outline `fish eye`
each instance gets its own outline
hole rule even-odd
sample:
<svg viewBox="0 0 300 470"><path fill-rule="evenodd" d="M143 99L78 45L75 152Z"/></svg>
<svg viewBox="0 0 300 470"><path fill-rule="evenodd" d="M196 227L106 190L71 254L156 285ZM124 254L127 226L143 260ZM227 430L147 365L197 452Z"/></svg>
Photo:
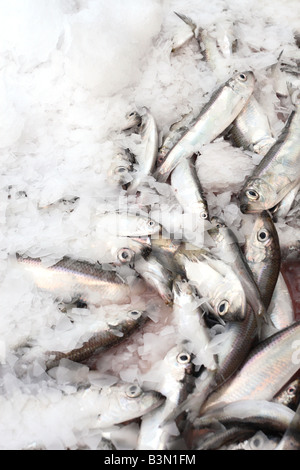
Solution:
<svg viewBox="0 0 300 470"><path fill-rule="evenodd" d="M155 226L155 222L153 220L149 220L147 223L147 224L149 228L153 228Z"/></svg>
<svg viewBox="0 0 300 470"><path fill-rule="evenodd" d="M206 212L202 212L201 214L201 218L205 220L206 219L208 218L208 214Z"/></svg>
<svg viewBox="0 0 300 470"><path fill-rule="evenodd" d="M135 115L135 112L131 112L128 116L130 117Z"/></svg>
<svg viewBox="0 0 300 470"><path fill-rule="evenodd" d="M220 302L217 309L219 315L224 315L228 312L229 306L229 302L226 300L224 300Z"/></svg>
<svg viewBox="0 0 300 470"><path fill-rule="evenodd" d="M239 75L239 80L245 82L247 79L247 75L243 73L242 73L240 74Z"/></svg>
<svg viewBox="0 0 300 470"><path fill-rule="evenodd" d="M246 196L247 194L248 199L253 200L258 200L259 198L259 194L254 189L250 189L246 191Z"/></svg>
<svg viewBox="0 0 300 470"><path fill-rule="evenodd" d="M262 229L258 232L257 237L258 241L263 242L267 241L269 237L269 233L266 229Z"/></svg>
<svg viewBox="0 0 300 470"><path fill-rule="evenodd" d="M121 167L117 167L115 170L115 173L123 173L127 171L127 168L123 166L119 166Z"/></svg>
<svg viewBox="0 0 300 470"><path fill-rule="evenodd" d="M136 310L133 310L129 312L129 316L134 319L138 319L142 314L140 311Z"/></svg>
<svg viewBox="0 0 300 470"><path fill-rule="evenodd" d="M130 249L126 248L123 248L118 251L117 256L120 262L121 261L122 263L126 263L130 262L133 258L134 254Z"/></svg>
<svg viewBox="0 0 300 470"><path fill-rule="evenodd" d="M179 364L187 364L191 362L191 357L188 353L184 352L182 352L178 354L176 359Z"/></svg>
<svg viewBox="0 0 300 470"><path fill-rule="evenodd" d="M133 384L129 386L128 387L125 392L127 397L130 398L135 398L141 395L142 391L142 390L138 385L134 384Z"/></svg>
<svg viewBox="0 0 300 470"><path fill-rule="evenodd" d="M295 393L296 389L296 387L294 386L292 386L288 388L287 392L289 395L293 395Z"/></svg>

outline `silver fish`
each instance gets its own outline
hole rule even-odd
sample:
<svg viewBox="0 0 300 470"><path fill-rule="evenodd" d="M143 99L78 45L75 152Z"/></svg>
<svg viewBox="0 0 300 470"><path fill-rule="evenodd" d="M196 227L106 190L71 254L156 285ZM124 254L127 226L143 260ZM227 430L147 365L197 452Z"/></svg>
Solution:
<svg viewBox="0 0 300 470"><path fill-rule="evenodd" d="M116 212L109 212L100 216L97 221L97 230L101 230L104 233L108 233L115 236L124 237L145 237L149 236L154 235L160 232L161 228L160 224L156 222L152 219L147 217L132 214L128 213Z"/></svg>
<svg viewBox="0 0 300 470"><path fill-rule="evenodd" d="M145 281L148 284L156 290L165 302L167 304L171 304L173 299L172 288L172 283L173 277L169 271L151 254L145 259L141 257L134 262L134 268L140 275Z"/></svg>
<svg viewBox="0 0 300 470"><path fill-rule="evenodd" d="M247 178L240 194L240 208L243 213L259 212L275 207L300 181L300 129L300 108L298 104L287 121L283 130L276 142L255 168L251 176Z"/></svg>
<svg viewBox="0 0 300 470"><path fill-rule="evenodd" d="M186 278L194 284L200 297L207 299L207 306L217 317L227 321L242 320L245 318L246 310L246 298L244 290L239 279L230 266L219 259L215 258L211 253L204 249L190 250L179 249L175 255L175 260L184 270Z"/></svg>
<svg viewBox="0 0 300 470"><path fill-rule="evenodd" d="M156 391L143 389L136 383L117 383L117 384L101 389L100 395L102 403L101 410L97 418L95 427L104 429L120 423L140 417L149 413L163 404L165 397L160 393ZM85 397L88 399L88 392Z"/></svg>
<svg viewBox="0 0 300 470"><path fill-rule="evenodd" d="M100 264L93 264L68 258L64 258L53 266L45 267L40 259L26 258L21 256L17 256L17 260L19 264L32 278L38 288L52 293L59 300L65 302L71 302L75 300L81 300L82 302L100 305L110 303L121 304L130 302L131 288L119 274L114 271L103 270Z"/></svg>
<svg viewBox="0 0 300 470"><path fill-rule="evenodd" d="M116 183L119 185L123 185L131 181L132 178L131 173L133 169L133 165L135 161L133 154L127 149L123 149L119 148L117 152L112 158L112 162L108 170L108 178L112 183Z"/></svg>
<svg viewBox="0 0 300 470"><path fill-rule="evenodd" d="M194 368L190 354L179 346L173 348L168 352L163 361L163 365L164 377L159 387L159 391L166 397L165 403L155 411L144 416L141 425L137 450L165 450L170 448L172 440L178 435L178 430L184 422L182 416L178 416L175 423L170 426L163 423L166 416L178 406L183 401L184 401L194 386L193 372Z"/></svg>
<svg viewBox="0 0 300 470"><path fill-rule="evenodd" d="M245 400L235 401L231 403L222 405L211 410L204 414L193 423L196 428L205 428L210 426L217 422L219 422L225 425L236 425L238 424L259 426L260 429L268 429L274 431L284 432L290 424L295 415L294 411L284 405L264 400L255 400L251 399Z"/></svg>
<svg viewBox="0 0 300 470"><path fill-rule="evenodd" d="M212 393L201 410L201 416L209 410L224 403L230 403L240 400L272 400L275 395L281 390L282 386L289 381L299 368L299 345L300 321L275 334L258 344L251 352L247 359L234 376L216 391Z"/></svg>
<svg viewBox="0 0 300 470"><path fill-rule="evenodd" d="M199 152L201 146L210 143L224 131L233 121L247 103L254 89L254 84L255 80L252 72L246 71L235 75L228 80L222 85L218 89L211 97L207 104L203 108L194 123L173 148L169 151L163 164L156 170L155 177L160 181L165 182L178 163L184 158L188 158L192 156L196 145Z"/></svg>
<svg viewBox="0 0 300 470"><path fill-rule="evenodd" d="M252 95L250 99L233 123L230 132L230 136L235 145L239 146L257 153L264 156L275 142L270 126L269 120L257 100Z"/></svg>
<svg viewBox="0 0 300 470"><path fill-rule="evenodd" d="M144 106L141 116L141 124L139 128L139 132L141 136L141 146L142 150L139 156L138 153L135 158L137 164L136 167L136 174L132 173L133 181L129 185L127 189L128 194L132 194L136 192L140 186L144 178L152 174L156 161L158 149L158 135L157 126L154 118L148 109Z"/></svg>
<svg viewBox="0 0 300 470"><path fill-rule="evenodd" d="M92 356L100 354L113 346L123 341L134 331L144 325L148 318L147 312L136 310L128 310L130 311L122 312L118 311L114 316L110 316L108 321L99 321L101 322L95 320L95 325L91 332L91 336L84 341L80 340L75 348L69 351L50 351L47 353L46 366L47 370L52 368L58 366L61 359L68 359L74 362L82 362L88 359ZM102 311L100 316L103 316ZM87 337L85 333L84 338Z"/></svg>
<svg viewBox="0 0 300 470"><path fill-rule="evenodd" d="M277 230L268 211L264 211L256 216L252 232L246 238L244 249L245 257L260 291L262 299L266 308L268 310L272 297L278 278L280 270L281 262L280 245Z"/></svg>
<svg viewBox="0 0 300 470"><path fill-rule="evenodd" d="M195 168L194 163L191 159L183 159L176 167L171 174L171 185L174 191L176 197L184 212L194 214L201 219L205 220L209 219L209 215L207 202L203 193L202 187Z"/></svg>
<svg viewBox="0 0 300 470"><path fill-rule="evenodd" d="M265 316L266 311L262 300L261 299L261 295L250 268L249 267L246 259L241 249L237 238L233 231L217 218L213 218L213 228L208 230L208 232L215 242L218 252L217 254L222 258L224 262L228 263L240 280L245 292L247 301L250 304L256 315Z"/></svg>
<svg viewBox="0 0 300 470"><path fill-rule="evenodd" d="M174 299L173 304L173 315L175 319L176 328L181 341L189 343L189 349L195 356L194 362L199 365L199 364L203 365L209 369L216 369L216 361L209 347L210 339L208 328L204 321L203 314L196 297L195 291L190 284L179 276L173 281L173 295Z"/></svg>
<svg viewBox="0 0 300 470"><path fill-rule="evenodd" d="M183 115L180 120L172 124L168 133L165 137L158 151L157 158L157 166L161 165L165 159L165 158L168 153L188 130L194 120L193 112L190 113Z"/></svg>

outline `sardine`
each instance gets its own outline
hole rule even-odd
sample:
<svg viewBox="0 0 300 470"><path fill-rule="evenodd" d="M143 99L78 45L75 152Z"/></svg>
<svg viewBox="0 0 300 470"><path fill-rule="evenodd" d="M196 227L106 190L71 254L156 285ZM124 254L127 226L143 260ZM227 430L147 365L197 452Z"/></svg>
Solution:
<svg viewBox="0 0 300 470"><path fill-rule="evenodd" d="M131 173L133 169L133 165L135 161L133 154L127 149L122 149L120 148L117 152L112 158L112 162L108 170L108 178L112 183L116 183L119 185L123 185L131 181L132 179Z"/></svg>
<svg viewBox="0 0 300 470"><path fill-rule="evenodd" d="M254 89L254 76L252 72L247 71L235 75L222 85L219 88L211 97L198 116L195 122L172 149L168 153L164 162L157 170L154 176L160 181L165 182L168 178L170 174L182 159L191 157L195 151L195 145L199 151L201 146L210 143L224 131L233 121L247 103Z"/></svg>
<svg viewBox="0 0 300 470"><path fill-rule="evenodd" d="M209 410L221 404L230 403L240 400L272 400L275 395L280 391L283 385L289 381L299 368L299 346L300 322L297 322L292 325L266 339L258 344L252 351L244 363L229 381L228 381L216 391L212 393L201 410L201 416Z"/></svg>
<svg viewBox="0 0 300 470"><path fill-rule="evenodd" d="M268 310L279 275L281 262L280 245L277 230L268 211L264 211L257 215L251 234L246 236L244 251L245 257L260 291L261 297L264 303L266 310Z"/></svg>
<svg viewBox="0 0 300 470"><path fill-rule="evenodd" d="M265 307L261 298L261 295L251 270L248 265L247 261L241 249L237 238L233 231L228 227L219 219L213 217L213 228L208 230L209 234L215 242L217 250L217 255L222 258L225 263L229 264L234 272L239 278L245 292L247 301L251 306L256 315L260 315L264 317L266 313Z"/></svg>
<svg viewBox="0 0 300 470"><path fill-rule="evenodd" d="M230 132L230 136L235 145L254 152L264 156L275 142L276 139L274 138L271 130L269 121L261 106L252 95L250 99L233 123Z"/></svg>
<svg viewBox="0 0 300 470"><path fill-rule="evenodd" d="M191 159L183 159L176 167L171 174L171 185L174 191L176 197L184 212L194 214L201 219L205 220L209 219L209 215L207 202L203 193L202 187L195 168L194 163Z"/></svg>
<svg viewBox="0 0 300 470"><path fill-rule="evenodd" d="M153 220L153 219L138 215L128 213L116 212L111 212L101 215L97 221L97 229L115 236L124 237L145 237L153 235L158 233L161 229L161 225Z"/></svg>
<svg viewBox="0 0 300 470"><path fill-rule="evenodd" d="M162 382L159 386L159 390L166 398L165 402L162 407L144 416L141 425L137 450L166 450L170 448L172 442L178 434L184 421L183 416L178 416L175 422L170 425L164 425L164 419L172 411L183 401L187 398L188 394L192 391L194 384L193 374L194 368L190 354L184 349L178 346L173 348L168 352L163 361L163 366L164 376Z"/></svg>
<svg viewBox="0 0 300 470"><path fill-rule="evenodd" d="M117 310L117 313L106 322L100 321L99 330L97 332L97 322L89 338L83 341L79 341L79 344L73 349L69 351L51 351L47 353L46 366L47 370L52 368L58 366L61 359L68 359L74 362L82 362L88 359L92 356L100 354L113 346L123 341L134 331L141 327L147 321L148 317L147 312L136 310L131 310L127 312L121 312Z"/></svg>
<svg viewBox="0 0 300 470"><path fill-rule="evenodd" d="M210 427L217 422L227 426L243 424L244 425L254 425L260 429L264 430L266 429L279 432L284 432L290 424L295 415L294 411L284 405L264 400L247 399L247 400L234 401L234 402L216 407L204 414L194 422L194 425L197 429Z"/></svg>
<svg viewBox="0 0 300 470"><path fill-rule="evenodd" d="M209 369L216 369L216 360L209 347L210 340L211 340L208 329L203 317L203 312L200 307L195 294L195 291L190 284L179 276L173 281L173 294L174 298L173 305L173 314L178 335L181 341L186 342L189 346L189 350L195 355L194 362L198 365L203 365Z"/></svg>
<svg viewBox="0 0 300 470"><path fill-rule="evenodd" d="M168 133L163 140L162 144L158 150L157 161L157 166L160 166L164 162L165 158L168 153L188 130L191 125L195 119L192 112L191 112L183 116L180 120L172 124Z"/></svg>
<svg viewBox="0 0 300 470"><path fill-rule="evenodd" d="M17 260L19 264L32 278L38 288L52 293L59 300L65 302L71 302L75 300L80 300L88 304L92 304L101 305L109 303L120 304L130 302L131 288L119 274L114 271L103 270L100 264L93 264L83 261L79 261L65 257L53 266L45 267L40 259L26 258L21 256L17 256Z"/></svg>
<svg viewBox="0 0 300 470"><path fill-rule="evenodd" d="M136 167L136 174L132 173L133 181L129 185L127 189L128 194L132 194L136 192L140 186L144 178L152 174L156 161L158 149L158 135L157 126L154 118L148 109L144 107L141 116L141 124L139 128L139 132L141 135L141 144L142 150L140 155L137 154L135 159L137 164Z"/></svg>
<svg viewBox="0 0 300 470"><path fill-rule="evenodd" d="M185 250L181 248L176 253L174 257L176 262L183 268L187 279L195 285L199 296L205 299L209 311L213 312L218 318L227 321L244 320L246 312L246 298L244 290L238 277L228 265L219 259L215 258L211 253L204 249L191 250L187 249Z"/></svg>
<svg viewBox="0 0 300 470"><path fill-rule="evenodd" d="M141 257L135 261L134 266L135 271L143 278L145 282L156 290L165 302L167 304L171 304L173 299L172 288L173 275L155 258L153 254L151 254L145 259Z"/></svg>
<svg viewBox="0 0 300 470"><path fill-rule="evenodd" d="M224 445L228 445L234 442L243 440L253 436L254 431L252 427L247 427L243 424L244 425L230 427L227 429L215 430L211 430L207 432L204 436L202 434L196 441L194 447L198 450L217 450Z"/></svg>
<svg viewBox="0 0 300 470"><path fill-rule="evenodd" d="M275 144L271 148L255 168L251 176L247 178L239 196L240 200L240 208L243 213L261 212L263 210L271 209L279 203L300 181L300 106L296 104L296 109L292 112Z"/></svg>
<svg viewBox="0 0 300 470"><path fill-rule="evenodd" d="M174 258L175 253L178 251L181 245L181 240L177 240L165 237L161 235L161 236L153 238L151 241L151 252L158 260L163 266L171 272L176 275L177 274L184 275L184 270L181 266L177 264Z"/></svg>

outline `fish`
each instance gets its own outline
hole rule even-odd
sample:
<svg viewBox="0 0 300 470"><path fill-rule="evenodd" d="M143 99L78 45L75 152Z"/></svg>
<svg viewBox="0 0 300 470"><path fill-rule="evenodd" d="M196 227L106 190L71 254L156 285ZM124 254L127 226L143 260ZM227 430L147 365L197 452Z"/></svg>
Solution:
<svg viewBox="0 0 300 470"><path fill-rule="evenodd" d="M189 128L194 120L193 112L190 112L184 115L183 115L181 119L171 125L168 133L164 138L160 147L159 148L157 156L157 166L160 166L164 161L166 156L171 149L180 139Z"/></svg>
<svg viewBox="0 0 300 470"><path fill-rule="evenodd" d="M116 309L114 315L110 315L108 319L103 319L102 311L100 314L100 322L95 319L95 324L90 332L90 336L86 339L87 331L84 335L84 340L79 340L77 346L71 350L65 351L48 351L46 354L46 369L48 370L58 366L61 359L68 359L74 362L82 362L88 359L92 356L100 354L123 341L136 330L144 325L149 317L146 311L135 310L121 311Z"/></svg>
<svg viewBox="0 0 300 470"><path fill-rule="evenodd" d="M125 123L122 127L121 130L124 132L128 131L136 133L138 133L140 128L142 124L142 118L140 114L136 111L131 111L125 114Z"/></svg>
<svg viewBox="0 0 300 470"><path fill-rule="evenodd" d="M192 159L183 159L176 167L171 174L171 185L178 201L184 212L194 214L200 219L205 220L209 220L209 213L206 199Z"/></svg>
<svg viewBox="0 0 300 470"><path fill-rule="evenodd" d="M291 382L286 386L271 400L277 403L280 403L295 410L297 408L300 398L300 379L298 378L297 378Z"/></svg>
<svg viewBox="0 0 300 470"><path fill-rule="evenodd" d="M181 240L177 239L172 239L161 235L156 237L151 240L151 254L168 270L175 275L178 274L184 275L184 269L180 265L176 263L174 256L177 251L178 251L182 244Z"/></svg>
<svg viewBox="0 0 300 470"><path fill-rule="evenodd" d="M195 428L197 429L210 427L216 423L221 423L227 426L243 424L247 426L252 425L263 430L269 430L279 432L283 432L287 429L295 415L294 411L280 403L271 402L266 400L260 400L249 399L245 400L235 401L234 402L218 406L204 414L193 423Z"/></svg>
<svg viewBox="0 0 300 470"><path fill-rule="evenodd" d="M254 225L251 233L245 237L244 254L249 267L257 284L266 309L268 310L273 294L278 278L280 272L281 262L280 244L278 234L269 211L263 211L255 215Z"/></svg>
<svg viewBox="0 0 300 470"><path fill-rule="evenodd" d="M175 260L184 270L186 278L195 285L198 295L206 300L206 307L219 319L223 321L240 321L245 318L246 310L246 298L244 290L239 279L233 271L230 266L215 257L206 249L183 249L183 247L178 250L174 256Z"/></svg>
<svg viewBox="0 0 300 470"><path fill-rule="evenodd" d="M198 450L218 450L223 446L231 444L232 442L239 441L246 439L253 436L254 431L252 427L246 427L244 424L239 426L238 425L223 429L220 430L216 429L217 430L209 429L204 436L201 434L194 444L194 448Z"/></svg>
<svg viewBox="0 0 300 470"><path fill-rule="evenodd" d="M185 424L184 416L178 416L175 422L170 425L164 425L164 418L185 399L194 387L194 377L193 379L194 368L191 356L181 343L171 349L166 355L163 360L163 377L158 389L166 399L163 405L159 408L143 417L138 440L137 450L165 450L169 449L181 430L181 426Z"/></svg>
<svg viewBox="0 0 300 470"><path fill-rule="evenodd" d="M230 130L229 134L232 141L235 145L254 152L264 156L276 141L271 130L269 120L261 106L253 95L234 121Z"/></svg>
<svg viewBox="0 0 300 470"><path fill-rule="evenodd" d="M255 213L270 209L277 205L291 190L300 183L300 105L296 104L286 123L284 128L275 143L255 168L251 175L247 177L243 187L239 195L240 209L242 213Z"/></svg>
<svg viewBox="0 0 300 470"><path fill-rule="evenodd" d="M241 249L237 238L233 231L222 221L218 218L214 217L212 220L213 228L209 229L208 233L214 241L217 249L217 254L224 262L229 264L234 272L239 278L245 292L247 301L250 305L257 316L265 317L266 313L266 310L258 287L254 278L251 270L248 265L247 261Z"/></svg>
<svg viewBox="0 0 300 470"><path fill-rule="evenodd" d="M299 404L294 415L294 417L285 432L281 440L275 450L300 450L300 404Z"/></svg>
<svg viewBox="0 0 300 470"><path fill-rule="evenodd" d="M131 172L132 172L135 159L134 155L127 149L119 148L116 153L112 158L112 162L108 170L107 176L109 181L116 184L121 186L129 183L132 179Z"/></svg>
<svg viewBox="0 0 300 470"><path fill-rule="evenodd" d="M157 391L144 389L136 383L119 382L110 386L104 387L100 390L99 397L100 404L99 409L100 411L95 421L94 428L106 429L113 426L142 416L152 411L162 405L165 399L163 395ZM88 391L83 393L83 398L88 400Z"/></svg>
<svg viewBox="0 0 300 470"><path fill-rule="evenodd" d="M141 122L139 126L139 132L141 136L141 152L135 156L136 165L135 169L137 173L132 172L133 180L129 184L127 188L127 194L134 194L140 187L145 178L153 173L156 162L158 150L158 135L157 126L154 118L148 108L144 107L140 115L141 117Z"/></svg>
<svg viewBox="0 0 300 470"><path fill-rule="evenodd" d="M116 212L107 212L106 214L102 214L97 221L97 230L116 236L123 237L145 237L157 234L161 231L161 225L148 217L128 213Z"/></svg>
<svg viewBox="0 0 300 470"><path fill-rule="evenodd" d="M104 270L100 264L94 264L65 257L57 263L52 266L45 266L40 259L24 257L17 254L16 258L19 266L23 268L33 280L38 288L51 293L59 300L67 303L75 300L79 300L87 304L104 305L108 303L121 304L130 302L131 288L121 276L116 271L110 270Z"/></svg>
<svg viewBox="0 0 300 470"><path fill-rule="evenodd" d="M291 297L284 278L281 272L279 272L278 280L275 287L270 305L268 311L268 319L269 319L262 329L262 339L263 339L286 327L290 325L295 321L295 317L293 305Z"/></svg>
<svg viewBox="0 0 300 470"><path fill-rule="evenodd" d="M255 78L253 72L249 71L236 73L216 90L203 108L193 124L177 143L168 153L162 165L158 167L153 176L160 182L165 182L173 170L182 159L191 157L195 152L195 145L199 151L200 147L211 142L223 132L233 121L247 103L254 89Z"/></svg>
<svg viewBox="0 0 300 470"><path fill-rule="evenodd" d="M173 277L170 271L169 271L150 253L146 259L141 257L135 261L134 266L135 271L139 274L146 283L156 290L167 305L171 305L173 300L172 285Z"/></svg>
<svg viewBox="0 0 300 470"><path fill-rule="evenodd" d="M244 362L232 377L224 384L209 396L204 405L199 412L201 416L210 410L217 406L241 400L272 400L276 394L280 391L283 385L289 381L298 370L300 362L298 357L299 353L297 349L299 340L300 326L300 322L298 321L261 342L254 347Z"/></svg>
<svg viewBox="0 0 300 470"><path fill-rule="evenodd" d="M203 365L209 369L216 369L216 360L213 354L210 350L209 344L211 339L208 328L203 317L203 312L199 305L199 301L197 301L195 290L187 281L180 276L178 276L174 279L173 286L173 315L175 322L177 333L181 341L189 345L189 350L194 354L194 363Z"/></svg>

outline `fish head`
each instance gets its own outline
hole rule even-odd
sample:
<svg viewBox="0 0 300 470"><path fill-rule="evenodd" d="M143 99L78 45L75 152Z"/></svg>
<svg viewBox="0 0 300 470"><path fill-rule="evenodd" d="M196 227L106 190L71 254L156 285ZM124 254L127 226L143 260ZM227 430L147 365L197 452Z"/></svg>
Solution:
<svg viewBox="0 0 300 470"><path fill-rule="evenodd" d="M147 218L141 217L137 225L137 229L138 231L140 236L150 236L158 234L161 232L161 225L157 222L150 218Z"/></svg>
<svg viewBox="0 0 300 470"><path fill-rule="evenodd" d="M212 227L207 230L207 232L216 243L220 243L220 242L224 241L224 228L226 231L227 227L226 224L219 218L215 216L213 216L210 221L212 226Z"/></svg>
<svg viewBox="0 0 300 470"><path fill-rule="evenodd" d="M269 209L275 205L277 201L277 197L276 192L267 182L260 178L250 178L246 183L243 188L239 197L240 201L240 209L242 213L251 213L260 212Z"/></svg>
<svg viewBox="0 0 300 470"><path fill-rule="evenodd" d="M279 256L280 254L280 250L278 234L271 216L268 211L263 211L257 215L254 224L252 232L249 236L246 237L245 250L247 253L247 259L251 262L261 262L270 258L274 258L274 255Z"/></svg>
<svg viewBox="0 0 300 470"><path fill-rule="evenodd" d="M143 390L137 383L133 382L134 383L118 383L111 386L105 391L100 391L101 408L104 412L98 416L97 423L97 427L103 428L107 427L140 417L156 408L162 404L165 398L161 393L153 390Z"/></svg>
<svg viewBox="0 0 300 470"><path fill-rule="evenodd" d="M255 81L255 77L252 71L247 71L243 72L239 72L234 75L227 82L227 84L234 92L239 94L245 97L246 99L250 97L254 90Z"/></svg>
<svg viewBox="0 0 300 470"><path fill-rule="evenodd" d="M243 321L246 315L246 307L247 305L245 292L238 278L232 272L232 275L226 276L223 282L219 283L211 300L212 306L217 317L220 318L221 322L234 321Z"/></svg>
<svg viewBox="0 0 300 470"><path fill-rule="evenodd" d="M131 129L137 128L141 126L142 119L140 115L137 111L131 111L125 114L125 124L122 128L122 130L123 132Z"/></svg>

